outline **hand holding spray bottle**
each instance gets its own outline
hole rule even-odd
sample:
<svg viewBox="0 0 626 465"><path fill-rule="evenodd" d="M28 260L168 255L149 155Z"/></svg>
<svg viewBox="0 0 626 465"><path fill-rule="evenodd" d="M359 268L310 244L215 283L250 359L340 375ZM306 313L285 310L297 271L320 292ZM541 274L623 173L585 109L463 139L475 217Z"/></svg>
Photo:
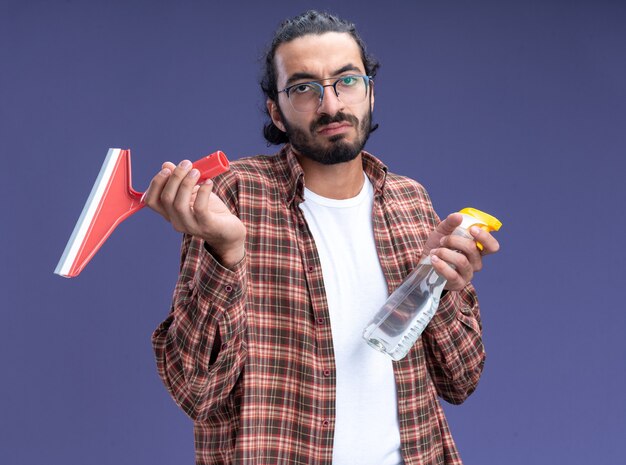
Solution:
<svg viewBox="0 0 626 465"><path fill-rule="evenodd" d="M383 306L366 327L363 336L370 346L388 355L394 360L399 360L405 357L433 317L439 305L441 294L446 283L446 279L438 275L432 265L430 256L425 256L398 288L392 293ZM502 223L496 218L475 208L466 208L458 212L463 215L463 221L451 234L473 239L468 230L474 225L486 231L496 231L500 229ZM477 247L482 251L483 245L476 242Z"/></svg>

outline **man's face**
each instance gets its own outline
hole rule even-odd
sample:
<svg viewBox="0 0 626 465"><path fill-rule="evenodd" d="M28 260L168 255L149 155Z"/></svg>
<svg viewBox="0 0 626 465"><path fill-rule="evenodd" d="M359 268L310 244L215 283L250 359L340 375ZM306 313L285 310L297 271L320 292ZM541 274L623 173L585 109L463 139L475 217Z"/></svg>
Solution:
<svg viewBox="0 0 626 465"><path fill-rule="evenodd" d="M357 105L347 105L340 101L332 87L325 87L323 100L318 109L307 112L298 112L294 110L284 92L279 93L278 102L268 101L268 107L275 125L286 133L296 153L323 164L335 164L352 160L361 152L369 135L373 95ZM307 35L281 45L277 48L274 60L277 76L277 86L280 91L288 86L304 82L325 80L321 84L331 84L339 77L354 74L364 75L365 71L358 45L348 33L339 33L332 32L319 35Z"/></svg>

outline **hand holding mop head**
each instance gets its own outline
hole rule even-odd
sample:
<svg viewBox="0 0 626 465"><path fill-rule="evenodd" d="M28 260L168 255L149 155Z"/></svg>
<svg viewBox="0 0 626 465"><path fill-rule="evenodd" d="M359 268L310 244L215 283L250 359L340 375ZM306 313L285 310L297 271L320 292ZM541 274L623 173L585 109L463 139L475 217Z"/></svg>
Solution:
<svg viewBox="0 0 626 465"><path fill-rule="evenodd" d="M126 150L111 148L109 151L90 194L57 266L54 273L64 277L76 277L91 259L116 227L127 218L145 206L142 200L143 193L136 191L132 188L130 150ZM193 167L200 171L199 183L229 170L229 163L223 152L218 151L193 163Z"/></svg>

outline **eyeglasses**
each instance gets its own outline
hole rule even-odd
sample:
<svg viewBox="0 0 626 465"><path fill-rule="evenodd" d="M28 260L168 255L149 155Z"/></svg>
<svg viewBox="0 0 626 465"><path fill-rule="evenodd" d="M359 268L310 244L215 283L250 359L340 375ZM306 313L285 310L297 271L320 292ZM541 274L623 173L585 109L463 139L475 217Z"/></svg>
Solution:
<svg viewBox="0 0 626 465"><path fill-rule="evenodd" d="M362 103L367 98L370 82L373 83L373 79L369 76L363 75L347 75L336 79L333 83L324 85L319 82L327 80L305 82L292 85L278 92L280 93L284 92L287 96L294 110L298 112L309 112L317 110L323 101L325 87L332 87L338 99L343 103L347 105L353 105Z"/></svg>

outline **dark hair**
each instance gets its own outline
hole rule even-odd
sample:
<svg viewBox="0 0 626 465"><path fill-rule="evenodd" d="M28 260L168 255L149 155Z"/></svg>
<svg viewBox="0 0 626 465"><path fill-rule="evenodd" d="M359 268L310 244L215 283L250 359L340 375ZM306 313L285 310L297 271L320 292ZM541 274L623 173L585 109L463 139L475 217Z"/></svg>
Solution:
<svg viewBox="0 0 626 465"><path fill-rule="evenodd" d="M264 63L264 74L260 82L261 88L266 97L276 102L278 98L277 79L274 61L276 49L282 44L306 35L319 35L329 32L347 33L351 35L359 47L366 74L374 78L380 65L377 60L367 53L365 43L357 32L354 24L325 12L319 12L312 9L292 19L285 20L276 31L272 42L265 56ZM264 125L263 133L268 145L288 142L287 135L274 125L266 107L265 111L270 121ZM374 131L379 125L373 125L369 132Z"/></svg>

